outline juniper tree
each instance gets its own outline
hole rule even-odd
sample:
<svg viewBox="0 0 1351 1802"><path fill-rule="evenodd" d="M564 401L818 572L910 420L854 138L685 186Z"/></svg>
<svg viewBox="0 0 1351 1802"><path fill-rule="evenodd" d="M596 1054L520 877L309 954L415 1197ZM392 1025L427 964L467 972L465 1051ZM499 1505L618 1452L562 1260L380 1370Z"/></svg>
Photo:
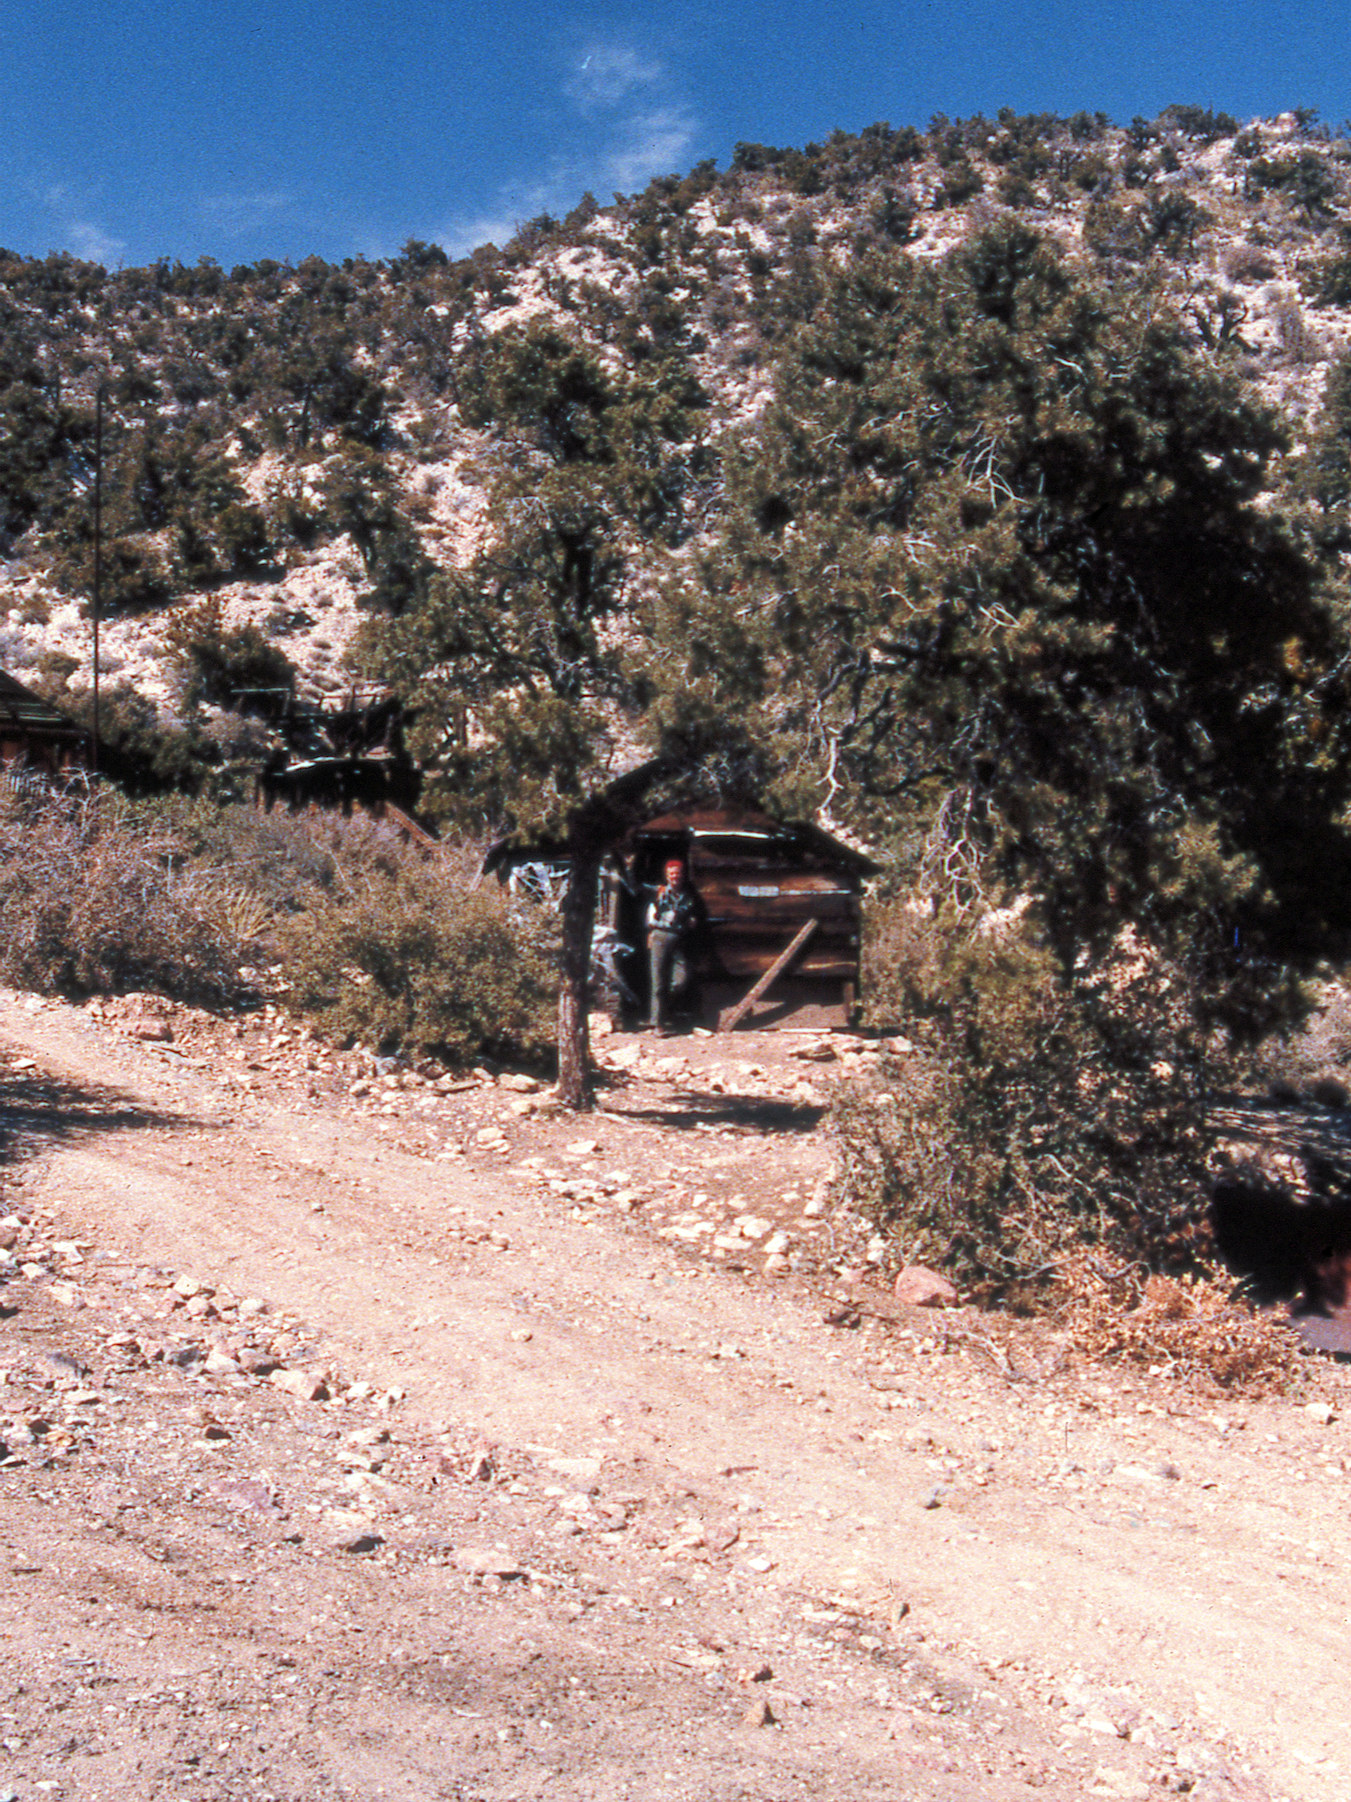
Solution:
<svg viewBox="0 0 1351 1802"><path fill-rule="evenodd" d="M729 512L720 540L670 602L664 630L685 642L711 706L741 705L804 783L896 835L909 823L967 850L1010 885L1034 888L1067 960L1129 918L1176 944L1204 971L1216 1018L1255 1023L1270 1017L1281 970L1338 942L1348 919L1343 641L1297 533L1262 501L1285 441L1276 420L1225 374L1202 363L1152 290L1106 295L1020 224L991 230L936 267L881 251L839 271L825 305L783 362L773 403L728 462ZM1234 965L1234 930L1251 955Z"/></svg>

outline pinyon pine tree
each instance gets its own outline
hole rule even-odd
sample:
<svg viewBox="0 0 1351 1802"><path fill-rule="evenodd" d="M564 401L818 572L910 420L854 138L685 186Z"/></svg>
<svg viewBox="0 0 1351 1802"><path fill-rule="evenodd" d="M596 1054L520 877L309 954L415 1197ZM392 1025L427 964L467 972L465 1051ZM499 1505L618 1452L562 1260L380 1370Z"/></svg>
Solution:
<svg viewBox="0 0 1351 1802"><path fill-rule="evenodd" d="M1210 1053L1298 1017L1303 972L1347 943L1351 871L1348 835L1347 648L1313 551L1271 503L1283 435L1222 367L1203 363L1150 287L1104 293L1026 228L997 226L934 266L885 249L837 270L823 302L782 363L772 404L729 457L725 529L666 601L664 637L685 647L692 688L714 712L737 709L803 800L823 800L896 850L899 870L930 904L945 950L904 935L905 1000L949 1077L911 1144L966 1135L965 1173L929 1243L972 1270L1026 1270L1051 1258L1062 1226L1145 1253L1177 1238L1203 1165L1200 1111ZM922 1217L916 1164L872 1161L881 1212ZM982 915L1018 898L1004 953L972 936Z"/></svg>
<svg viewBox="0 0 1351 1802"><path fill-rule="evenodd" d="M560 1095L573 1107L587 1104L586 989L597 877L602 856L658 796L726 752L726 733L703 732L666 691L650 638L650 600L637 563L643 548L677 543L703 469L701 397L688 380L660 367L642 380L625 376L551 326L534 325L496 340L485 357L475 419L491 436L488 477L490 528L480 551L467 567L433 574L401 618L375 628L376 655L384 671L419 714L420 750L439 764L447 791L481 817L527 836L552 838L571 863L571 879L564 903L559 1035Z"/></svg>

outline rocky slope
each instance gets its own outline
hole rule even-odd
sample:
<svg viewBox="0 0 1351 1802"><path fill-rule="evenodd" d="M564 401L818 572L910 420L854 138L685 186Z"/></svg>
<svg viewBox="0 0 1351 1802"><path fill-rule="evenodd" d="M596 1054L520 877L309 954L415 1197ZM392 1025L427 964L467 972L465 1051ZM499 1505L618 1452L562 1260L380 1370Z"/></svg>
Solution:
<svg viewBox="0 0 1351 1802"><path fill-rule="evenodd" d="M88 686L93 390L106 385L104 673L173 710L183 688L176 652L202 623L255 624L288 655L311 694L340 692L348 678L342 657L364 606L386 606L419 565L461 561L480 539L485 502L472 388L482 345L507 326L550 314L627 365L660 363L700 384L712 440L756 415L772 384L778 347L812 311L827 267L876 243L904 244L915 258L938 258L978 227L1014 213L1117 283L1149 283L1188 319L1198 349L1255 385L1302 439L1317 409L1329 366L1351 339L1351 167L1347 144L1295 114L1249 124L1179 106L1123 129L1091 115L935 121L925 133L880 126L797 151L741 144L727 172L703 165L603 208L587 200L564 220L532 220L508 244L451 264L436 247L411 243L390 263L156 267L110 272L69 259L0 257L0 315L6 332L0 421L0 665L72 698Z"/></svg>

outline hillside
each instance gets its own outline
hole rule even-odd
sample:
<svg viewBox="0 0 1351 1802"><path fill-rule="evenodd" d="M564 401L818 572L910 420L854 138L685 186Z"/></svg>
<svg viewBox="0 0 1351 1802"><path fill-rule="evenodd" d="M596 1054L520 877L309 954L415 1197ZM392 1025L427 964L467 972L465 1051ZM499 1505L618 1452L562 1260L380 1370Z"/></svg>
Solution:
<svg viewBox="0 0 1351 1802"><path fill-rule="evenodd" d="M478 390L484 346L507 327L549 314L617 366L680 383L702 411L707 464L698 517L715 518L721 502L717 448L767 403L783 348L820 305L830 271L881 245L933 262L992 221L1017 216L1112 288L1177 310L1199 355L1232 372L1278 411L1298 449L1318 411L1328 371L1351 337L1351 146L1295 114L1245 125L1198 108L1178 107L1123 128L1091 115L934 121L927 131L878 125L799 150L740 144L727 171L705 164L601 208L588 198L564 220L532 220L508 243L451 263L437 247L412 242L390 263L156 266L110 272L62 254L34 260L0 252L0 556L0 664L74 705L88 684L94 388L105 383L105 672L172 715L183 708L183 646L203 631L253 625L295 665L309 694L338 693L351 678L343 657L364 612L396 611L428 568L462 564L483 536L485 460L493 444Z"/></svg>

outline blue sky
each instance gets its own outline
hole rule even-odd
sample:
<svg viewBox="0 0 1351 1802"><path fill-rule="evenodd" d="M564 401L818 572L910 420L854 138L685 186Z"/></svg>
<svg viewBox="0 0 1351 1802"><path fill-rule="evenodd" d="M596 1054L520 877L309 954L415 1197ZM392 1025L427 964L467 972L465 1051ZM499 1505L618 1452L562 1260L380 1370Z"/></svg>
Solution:
<svg viewBox="0 0 1351 1802"><path fill-rule="evenodd" d="M486 6L445 0L3 0L5 54L0 69L0 246L31 255L62 248L112 265L211 255L227 267L263 256L390 256L411 236L461 252L543 211L566 212L588 188L603 202L708 157L725 167L737 140L796 145L881 119L924 126L934 113L1102 110L1121 122L1183 100L1250 117L1305 104L1336 125L1351 114L1351 11L1335 0L1081 0L903 0L770 4L768 0L694 0L677 8L563 9L517 0Z"/></svg>

